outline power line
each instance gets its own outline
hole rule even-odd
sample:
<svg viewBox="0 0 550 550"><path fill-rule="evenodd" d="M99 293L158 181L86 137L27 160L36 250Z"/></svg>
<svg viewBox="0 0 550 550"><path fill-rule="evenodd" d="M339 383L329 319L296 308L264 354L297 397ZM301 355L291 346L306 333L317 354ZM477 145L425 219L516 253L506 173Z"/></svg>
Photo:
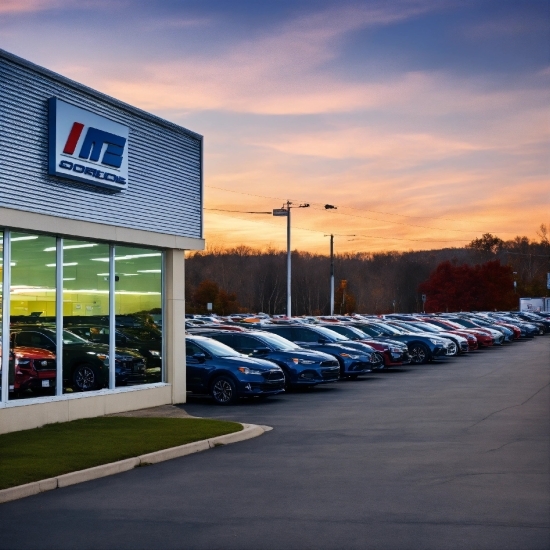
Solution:
<svg viewBox="0 0 550 550"><path fill-rule="evenodd" d="M356 234L356 236L374 239L391 240L408 241L429 243L434 242L447 242L451 243L458 242L469 242L469 239L454 239L450 240L434 239L411 239L395 237L385 237L361 234ZM239 212L237 211L222 210L224 216L242 220L254 223L267 223L279 227L281 226L276 223L269 222L266 220L250 220L242 217L229 215L225 212ZM316 230L308 228L294 226L295 229L312 232L325 234L325 231ZM215 210L213 209L204 209L207 210Z"/></svg>
<svg viewBox="0 0 550 550"><path fill-rule="evenodd" d="M249 214L272 214L272 211L248 211L228 210L224 209L208 208L204 208L204 210L210 211L229 212L233 212Z"/></svg>
<svg viewBox="0 0 550 550"><path fill-rule="evenodd" d="M367 209L362 209L353 207L343 206L342 208L375 213L383 215L396 216L419 219L439 219L456 223L462 221L447 218L431 216L424 216L426 217L404 215L394 212L385 212ZM407 224L403 222L397 222L389 220L383 220L359 216L355 216L351 214L345 214L352 217L358 217L380 222L385 222L403 225L409 225L413 227L417 227L440 230L447 231L452 231L472 233L487 233L487 231L477 230L465 230L444 228ZM278 200L287 200L280 197L276 197L234 190L211 185L207 185L206 187L243 195ZM512 234L515 232L504 231L500 231L500 233L508 234ZM321 206L325 209L322 203L311 202L311 204L315 204ZM293 200L298 201L298 199L294 199Z"/></svg>

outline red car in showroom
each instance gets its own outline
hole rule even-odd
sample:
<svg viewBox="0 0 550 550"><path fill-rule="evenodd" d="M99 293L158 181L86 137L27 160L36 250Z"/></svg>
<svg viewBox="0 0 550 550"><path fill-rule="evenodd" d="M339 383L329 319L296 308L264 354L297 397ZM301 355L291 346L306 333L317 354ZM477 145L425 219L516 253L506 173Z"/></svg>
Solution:
<svg viewBox="0 0 550 550"><path fill-rule="evenodd" d="M41 393L51 389L55 389L56 381L56 361L55 354L45 349L23 346L19 346L10 351L9 387L9 391L18 394L30 390L34 393Z"/></svg>

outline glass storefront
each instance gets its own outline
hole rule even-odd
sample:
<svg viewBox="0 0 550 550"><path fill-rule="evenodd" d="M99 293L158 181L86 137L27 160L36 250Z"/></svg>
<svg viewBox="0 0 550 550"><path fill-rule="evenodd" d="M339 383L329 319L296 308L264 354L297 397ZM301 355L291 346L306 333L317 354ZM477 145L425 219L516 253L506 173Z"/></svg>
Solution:
<svg viewBox="0 0 550 550"><path fill-rule="evenodd" d="M11 232L10 241L11 246L10 263L10 349L13 363L10 367L10 384L11 388L10 397L30 398L45 394L54 395L56 386L56 367L55 344L56 322L56 237Z"/></svg>
<svg viewBox="0 0 550 550"><path fill-rule="evenodd" d="M162 274L163 256L160 250L111 245L103 243L0 230L0 248L9 242L10 268L9 276L10 286L9 298L0 292L0 312L9 310L9 400L30 398L45 395L53 395L159 382L163 380L162 357ZM0 322L0 339L3 326Z"/></svg>

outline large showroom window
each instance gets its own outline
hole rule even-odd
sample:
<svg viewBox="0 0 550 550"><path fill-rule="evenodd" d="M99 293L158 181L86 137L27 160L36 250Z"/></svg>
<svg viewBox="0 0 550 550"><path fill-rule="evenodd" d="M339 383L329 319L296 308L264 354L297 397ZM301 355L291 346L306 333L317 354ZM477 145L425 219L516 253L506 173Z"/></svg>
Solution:
<svg viewBox="0 0 550 550"><path fill-rule="evenodd" d="M116 297L115 301L116 319L116 351L127 368L126 380L117 381L117 385L129 383L144 383L161 382L162 376L162 252L155 250L121 246L117 246L115 254L115 281ZM146 358L145 364L141 358Z"/></svg>
<svg viewBox="0 0 550 550"><path fill-rule="evenodd" d="M30 398L45 394L55 394L56 382L56 355L55 351L56 333L56 237L15 232L11 232L10 237L11 251L10 260L10 374L9 378L10 398Z"/></svg>
<svg viewBox="0 0 550 550"><path fill-rule="evenodd" d="M63 348L64 392L84 391L109 387L109 340L103 340L99 334L102 328L109 326L109 245L83 241L63 239L63 325L64 329ZM92 344L83 344L79 340L86 340ZM75 342L71 335L75 335L80 339Z"/></svg>
<svg viewBox="0 0 550 550"><path fill-rule="evenodd" d="M163 256L161 251L10 231L0 231L0 313L4 312L0 326L0 349L9 344L0 355L0 367L8 361L8 373L2 373L2 401L26 399L40 396L57 395L163 381L162 358L162 274ZM2 291L9 287L9 295Z"/></svg>

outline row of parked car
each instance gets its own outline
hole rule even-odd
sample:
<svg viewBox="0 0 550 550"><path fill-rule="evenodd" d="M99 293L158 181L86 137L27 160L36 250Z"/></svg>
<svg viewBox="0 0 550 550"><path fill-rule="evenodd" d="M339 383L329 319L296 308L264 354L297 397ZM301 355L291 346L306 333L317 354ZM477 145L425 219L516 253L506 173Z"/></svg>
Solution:
<svg viewBox="0 0 550 550"><path fill-rule="evenodd" d="M272 317L265 314L221 317L192 315L186 319L187 386L189 391L211 395L218 404L231 404L243 397L265 397L301 387L310 388L320 384L333 383L343 378L352 379L378 371L406 365L420 365L437 359L461 356L483 348L509 345L516 341L550 333L550 315L512 312L488 312L462 313L433 315L427 314L408 315L396 314L381 316L360 315L346 316L286 318L282 316Z"/></svg>
<svg viewBox="0 0 550 550"><path fill-rule="evenodd" d="M10 334L10 361L9 378L10 394L17 396L52 393L56 385L56 356L57 352L55 318L13 317L11 321ZM108 317L102 316L64 316L63 344L63 386L74 391L88 391L107 387L109 383L109 326ZM162 333L154 324L139 316L116 316L115 347L115 386L140 383L157 382L161 380L162 351Z"/></svg>

